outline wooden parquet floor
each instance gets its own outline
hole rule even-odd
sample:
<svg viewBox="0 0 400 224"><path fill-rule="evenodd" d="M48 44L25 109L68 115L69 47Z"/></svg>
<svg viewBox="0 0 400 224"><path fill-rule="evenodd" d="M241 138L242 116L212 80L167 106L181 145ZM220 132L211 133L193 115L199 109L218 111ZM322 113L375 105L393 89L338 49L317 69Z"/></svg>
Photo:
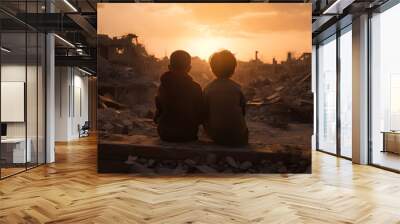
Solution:
<svg viewBox="0 0 400 224"><path fill-rule="evenodd" d="M400 223L400 175L368 166L351 165L351 162L318 152L313 152L313 175L246 175L223 177L165 177L161 178L132 176L123 174L96 174L96 138L87 138L80 141L57 145L57 163L40 167L7 179L0 181L0 223L12 224L17 223L132 223L210 223L214 224L225 223L368 223L375 224Z"/></svg>

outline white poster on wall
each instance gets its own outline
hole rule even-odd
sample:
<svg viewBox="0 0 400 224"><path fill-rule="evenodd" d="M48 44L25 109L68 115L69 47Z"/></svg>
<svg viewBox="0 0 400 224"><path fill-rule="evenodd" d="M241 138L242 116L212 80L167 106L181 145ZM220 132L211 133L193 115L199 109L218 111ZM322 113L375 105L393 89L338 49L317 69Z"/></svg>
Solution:
<svg viewBox="0 0 400 224"><path fill-rule="evenodd" d="M25 82L1 82L1 122L24 122L24 111L25 91Z"/></svg>

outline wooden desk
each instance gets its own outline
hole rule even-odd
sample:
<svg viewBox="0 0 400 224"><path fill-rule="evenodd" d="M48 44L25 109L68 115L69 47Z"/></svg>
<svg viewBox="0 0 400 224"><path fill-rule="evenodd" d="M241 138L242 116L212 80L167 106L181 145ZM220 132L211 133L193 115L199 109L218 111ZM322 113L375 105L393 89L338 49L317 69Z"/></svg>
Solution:
<svg viewBox="0 0 400 224"><path fill-rule="evenodd" d="M383 148L382 152L390 152L398 154L400 154L400 131L387 131L385 132L381 132L383 135Z"/></svg>
<svg viewBox="0 0 400 224"><path fill-rule="evenodd" d="M7 138L5 139L1 139L1 153L2 159L4 159L6 163L17 163L15 164L22 163L31 162L31 143L32 145L31 139L27 139L23 138ZM27 147L24 146L27 145ZM25 143L27 142L28 144ZM25 150L26 147L26 152Z"/></svg>

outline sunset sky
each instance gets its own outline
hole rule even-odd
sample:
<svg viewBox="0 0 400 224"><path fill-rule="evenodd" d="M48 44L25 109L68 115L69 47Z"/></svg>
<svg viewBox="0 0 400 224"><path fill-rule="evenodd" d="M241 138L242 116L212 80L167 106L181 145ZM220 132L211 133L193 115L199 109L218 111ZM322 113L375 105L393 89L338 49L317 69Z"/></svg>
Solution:
<svg viewBox="0 0 400 224"><path fill-rule="evenodd" d="M98 33L113 36L121 36L129 33L133 33L139 36L139 42L144 44L149 53L159 58L171 54L174 50L181 49L188 51L193 56L198 56L206 60L214 52L221 49L227 49L233 52L239 60L247 61L254 58L255 50L259 51L259 58L265 62L271 62L274 56L279 61L285 59L288 51L298 54L311 51L311 4L281 4L273 3L232 4L227 3L211 4L136 3L132 4L126 3L98 3Z"/></svg>

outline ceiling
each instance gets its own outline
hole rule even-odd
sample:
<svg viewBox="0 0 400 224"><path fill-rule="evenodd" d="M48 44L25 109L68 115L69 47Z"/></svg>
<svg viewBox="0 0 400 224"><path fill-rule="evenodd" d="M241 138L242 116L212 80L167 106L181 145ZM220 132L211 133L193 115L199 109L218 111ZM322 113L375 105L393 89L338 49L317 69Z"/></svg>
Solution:
<svg viewBox="0 0 400 224"><path fill-rule="evenodd" d="M56 32L62 39L56 37L56 54L59 64L66 65L77 65L80 59L86 65L92 63L89 69L96 70L96 47L97 41L96 37L97 21L96 3L155 2L171 2L167 0L144 1L130 0L49 0L47 6L45 0L41 0L25 3L28 1L5 0L1 0L0 5L0 17L2 32L11 34L4 35L3 45L15 49L14 54L23 53L24 39L23 34L26 30L44 32ZM267 2L274 3L278 2L295 3L299 3L304 2L313 4L312 10L313 16L312 25L313 39L315 39L331 28L341 20L347 16L353 16L368 9L377 7L388 0L288 0L284 1L276 0L252 0L251 2ZM197 2L194 0L175 0L175 2ZM221 0L201 0L200 2L221 2ZM250 2L243 0L226 0L226 2ZM66 40L76 46L74 48L61 39Z"/></svg>

